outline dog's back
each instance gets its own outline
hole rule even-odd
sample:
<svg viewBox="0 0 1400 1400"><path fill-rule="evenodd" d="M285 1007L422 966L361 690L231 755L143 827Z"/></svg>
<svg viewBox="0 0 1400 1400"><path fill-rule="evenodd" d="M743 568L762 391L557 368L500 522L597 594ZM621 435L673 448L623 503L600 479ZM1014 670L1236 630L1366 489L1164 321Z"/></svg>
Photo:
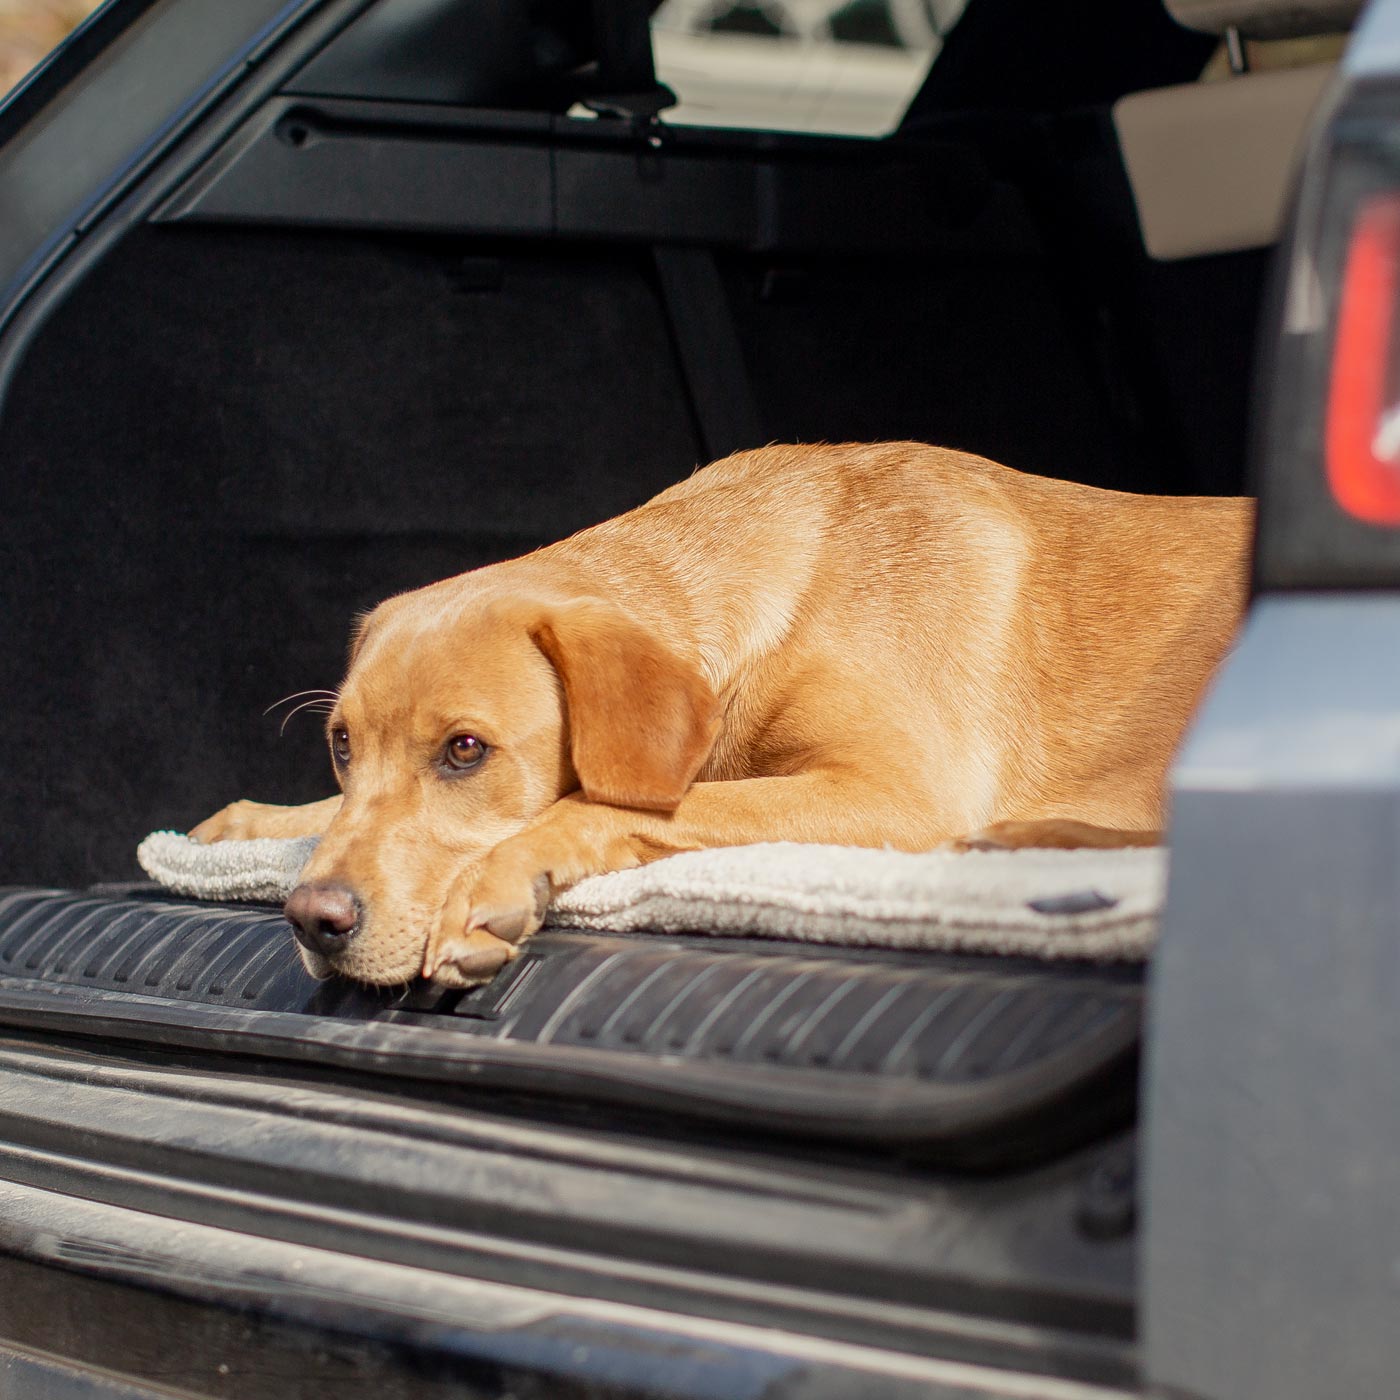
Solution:
<svg viewBox="0 0 1400 1400"><path fill-rule="evenodd" d="M1246 499L1142 497L1029 476L963 453L911 443L770 448L741 453L698 472L638 509L519 562L532 571L568 569L580 586L615 598L699 663L727 705L724 731L702 779L771 775L870 748L911 786L937 794L936 836L974 830L994 822L1066 815L1113 828L1151 828L1160 822L1163 773L1202 687L1233 636L1242 605L1253 507Z"/></svg>

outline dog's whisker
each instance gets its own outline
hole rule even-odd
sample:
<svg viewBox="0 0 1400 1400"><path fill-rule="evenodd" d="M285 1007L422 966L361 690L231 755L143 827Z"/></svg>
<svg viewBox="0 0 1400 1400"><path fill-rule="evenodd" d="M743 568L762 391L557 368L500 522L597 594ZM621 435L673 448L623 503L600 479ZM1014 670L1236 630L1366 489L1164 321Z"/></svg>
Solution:
<svg viewBox="0 0 1400 1400"><path fill-rule="evenodd" d="M305 696L314 696L333 697L339 694L335 689L320 687L322 688L312 688L290 694L273 703L282 704L289 700Z"/></svg>
<svg viewBox="0 0 1400 1400"><path fill-rule="evenodd" d="M303 710L318 709L325 713L329 713L333 706L324 700L313 699L304 702L296 706L285 715L279 728L279 737L285 734L286 727L292 717Z"/></svg>
<svg viewBox="0 0 1400 1400"><path fill-rule="evenodd" d="M262 712L265 716L277 708L294 700L309 696L328 701L332 703L338 699L338 691L321 688L316 688L293 693L282 698L270 705Z"/></svg>

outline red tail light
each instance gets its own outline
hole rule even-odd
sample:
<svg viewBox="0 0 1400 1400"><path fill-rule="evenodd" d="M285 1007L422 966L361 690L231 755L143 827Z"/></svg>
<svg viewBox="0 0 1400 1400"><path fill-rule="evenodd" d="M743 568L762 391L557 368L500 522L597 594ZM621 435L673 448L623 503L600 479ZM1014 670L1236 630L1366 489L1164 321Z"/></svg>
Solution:
<svg viewBox="0 0 1400 1400"><path fill-rule="evenodd" d="M1400 194L1386 194L1364 202L1353 228L1343 275L1327 409L1325 447L1328 482L1336 501L1351 515L1372 525L1400 526L1400 396L1395 375L1396 364L1397 294L1400 290Z"/></svg>

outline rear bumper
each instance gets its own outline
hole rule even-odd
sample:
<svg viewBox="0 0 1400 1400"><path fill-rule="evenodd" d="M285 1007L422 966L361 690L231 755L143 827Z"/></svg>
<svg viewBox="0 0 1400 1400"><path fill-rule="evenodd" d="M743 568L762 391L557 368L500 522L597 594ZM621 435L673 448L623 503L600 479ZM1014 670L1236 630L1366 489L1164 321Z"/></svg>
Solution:
<svg viewBox="0 0 1400 1400"><path fill-rule="evenodd" d="M860 1396L875 1400L964 1400L971 1396L1055 1400L1108 1400L1129 1390L837 1341L766 1325L683 1316L663 1309L574 1296L253 1236L14 1184L0 1185L5 1331L39 1333L31 1340L51 1342L34 1315L64 1316L66 1359L29 1347L0 1343L0 1375L7 1397L80 1394L118 1397L168 1394L167 1385L198 1394L258 1395L261 1400L321 1393L349 1382L356 1394L391 1385L393 1394L524 1394L693 1397L708 1400L753 1396ZM121 1375L114 1365L159 1370L159 1390Z"/></svg>

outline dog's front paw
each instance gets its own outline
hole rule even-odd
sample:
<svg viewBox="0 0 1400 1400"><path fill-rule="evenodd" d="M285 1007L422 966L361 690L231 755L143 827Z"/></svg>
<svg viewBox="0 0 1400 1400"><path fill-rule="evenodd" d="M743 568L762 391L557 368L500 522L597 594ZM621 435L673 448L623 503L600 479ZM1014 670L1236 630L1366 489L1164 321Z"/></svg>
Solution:
<svg viewBox="0 0 1400 1400"><path fill-rule="evenodd" d="M518 954L520 942L540 928L551 892L548 875L501 847L454 881L446 899L436 928L428 941L422 975L444 986L469 987L485 982Z"/></svg>
<svg viewBox="0 0 1400 1400"><path fill-rule="evenodd" d="M290 809L246 800L239 800L225 807L193 828L189 834L194 840L205 843L227 840L239 840L282 836L286 825L285 816Z"/></svg>
<svg viewBox="0 0 1400 1400"><path fill-rule="evenodd" d="M318 802L295 806L285 806L242 800L230 804L196 826L189 833L191 838L202 843L263 838L296 838L322 835L339 808L342 798L337 796Z"/></svg>

